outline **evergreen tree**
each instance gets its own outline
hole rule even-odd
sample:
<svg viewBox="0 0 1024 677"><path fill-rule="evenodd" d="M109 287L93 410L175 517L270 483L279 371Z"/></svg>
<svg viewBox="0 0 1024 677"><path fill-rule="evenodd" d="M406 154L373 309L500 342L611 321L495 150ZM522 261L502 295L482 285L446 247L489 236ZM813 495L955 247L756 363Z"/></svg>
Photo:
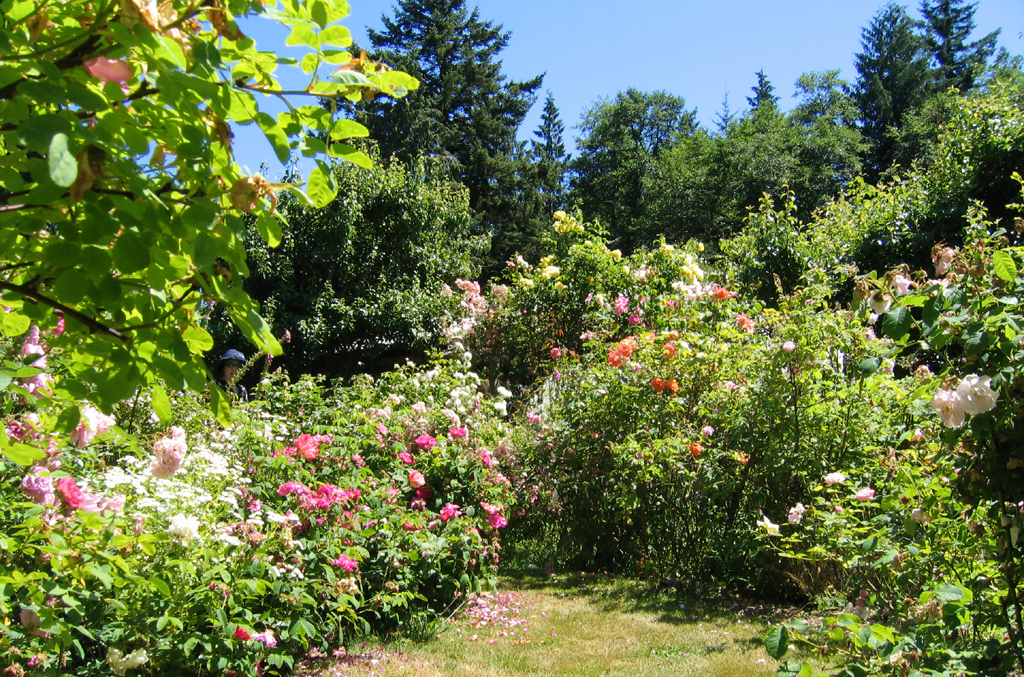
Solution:
<svg viewBox="0 0 1024 677"><path fill-rule="evenodd" d="M975 28L974 15L977 5L968 3L963 0L923 0L920 8L924 21L925 33L924 40L937 68L937 84L940 89L955 87L963 93L971 89L995 52L999 29L974 42L967 42Z"/></svg>
<svg viewBox="0 0 1024 677"><path fill-rule="evenodd" d="M894 154L894 146L891 131L900 126L905 115L919 107L932 91L933 76L925 43L916 30L916 24L903 7L890 3L879 11L862 34L862 51L854 58L859 77L854 90L854 99L857 104L862 131L869 144L865 160L865 172L872 180L891 167Z"/></svg>
<svg viewBox="0 0 1024 677"><path fill-rule="evenodd" d="M383 16L383 31L368 31L375 57L420 79L420 88L405 100L399 101L379 99L362 107L357 116L379 143L383 156L395 155L408 162L420 155L448 158L456 176L469 190L471 205L482 231L493 234L496 245L518 227L514 220L520 210L523 175L526 170L526 156L515 134L536 97L543 75L523 82L508 80L501 71L500 52L507 46L510 35L499 26L481 19L477 10L467 11L465 0L398 0L394 18Z"/></svg>
<svg viewBox="0 0 1024 677"><path fill-rule="evenodd" d="M553 97L549 92L546 97L540 124L533 134L537 138L531 141L532 147L532 159L535 169L542 204L540 218L548 220L553 212L565 208L567 190L565 181L569 158L566 153L563 137L565 129Z"/></svg>
<svg viewBox="0 0 1024 677"><path fill-rule="evenodd" d="M757 84L752 89L753 95L747 99L752 111L778 111L778 105L779 97L774 94L774 87L768 79L763 70L756 72L758 80Z"/></svg>

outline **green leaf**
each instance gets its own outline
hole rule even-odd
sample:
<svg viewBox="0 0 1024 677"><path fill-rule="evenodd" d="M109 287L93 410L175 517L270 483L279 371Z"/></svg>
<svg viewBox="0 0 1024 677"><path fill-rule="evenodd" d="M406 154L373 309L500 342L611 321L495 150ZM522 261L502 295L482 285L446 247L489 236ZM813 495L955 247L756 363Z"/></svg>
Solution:
<svg viewBox="0 0 1024 677"><path fill-rule="evenodd" d="M320 45L332 45L342 47L347 47L351 45L353 41L349 29L340 25L332 25L324 29L320 34Z"/></svg>
<svg viewBox="0 0 1024 677"><path fill-rule="evenodd" d="M78 174L78 162L68 149L68 137L61 132L53 136L49 146L47 163L51 180L58 186L66 188L74 184Z"/></svg>
<svg viewBox="0 0 1024 677"><path fill-rule="evenodd" d="M858 366L858 371L864 376L870 375L877 371L881 364L881 358L875 357L869 357L871 358L866 358L861 361Z"/></svg>
<svg viewBox="0 0 1024 677"><path fill-rule="evenodd" d="M220 425L227 427L231 425L232 419L230 402L226 394L218 385L211 384L209 389L210 395L210 407Z"/></svg>
<svg viewBox="0 0 1024 677"><path fill-rule="evenodd" d="M316 208L321 208L326 206L332 202L337 194L337 187L333 177L330 173L330 170L322 163L318 163L318 167L314 168L310 173L307 184L307 193Z"/></svg>
<svg viewBox="0 0 1024 677"><path fill-rule="evenodd" d="M16 444L9 446L4 446L0 445L0 452L10 460L18 465L29 466L35 461L46 457L46 452L28 445L22 444Z"/></svg>
<svg viewBox="0 0 1024 677"><path fill-rule="evenodd" d="M964 598L964 592L960 587L952 585L947 585L939 588L934 591L936 596L945 601L958 601Z"/></svg>
<svg viewBox="0 0 1024 677"><path fill-rule="evenodd" d="M290 158L291 147L288 135L280 127L274 117L264 112L259 112L256 117L257 122L261 129L273 148L278 159L283 164L287 164Z"/></svg>
<svg viewBox="0 0 1024 677"><path fill-rule="evenodd" d="M265 211L260 211L257 216L256 222L260 235L267 243L269 247L274 248L278 247L281 242L283 233L280 222L276 216L271 215Z"/></svg>
<svg viewBox="0 0 1024 677"><path fill-rule="evenodd" d="M310 25L306 24L298 24L293 26L291 32L284 43L288 46L298 46L305 45L317 50L320 48L320 41Z"/></svg>
<svg viewBox="0 0 1024 677"><path fill-rule="evenodd" d="M764 645L766 650L771 657L778 660L788 651L789 635L787 628L782 625L776 625L771 628L764 639Z"/></svg>
<svg viewBox="0 0 1024 677"><path fill-rule="evenodd" d="M996 250L992 257L993 269L996 275L1001 279L1008 282L1013 281L1017 275L1017 269L1014 261L1011 255L1003 250Z"/></svg>
<svg viewBox="0 0 1024 677"><path fill-rule="evenodd" d="M333 125L330 131L330 135L331 139L338 140L350 138L360 138L368 136L368 129L361 124L353 120L343 118L336 121Z"/></svg>
<svg viewBox="0 0 1024 677"><path fill-rule="evenodd" d="M28 330L31 324L30 318L18 312L11 312L4 314L2 323L3 331L6 336L13 337L22 335Z"/></svg>
<svg viewBox="0 0 1024 677"><path fill-rule="evenodd" d="M370 81L364 74L350 70L337 70L332 73L331 78L335 84L345 86L354 86L363 87L371 85Z"/></svg>
<svg viewBox="0 0 1024 677"><path fill-rule="evenodd" d="M118 238L112 251L113 258L115 266L120 272L128 274L140 271L149 266L150 262L149 248L137 234L129 230L125 230Z"/></svg>
<svg viewBox="0 0 1024 677"><path fill-rule="evenodd" d="M897 307L885 313L882 320L882 329L883 335L893 339L899 341L908 335L912 325L913 319L909 309L902 307Z"/></svg>
<svg viewBox="0 0 1024 677"><path fill-rule="evenodd" d="M788 660L779 665L776 673L776 677L812 677L813 671L810 664L791 660Z"/></svg>
<svg viewBox="0 0 1024 677"><path fill-rule="evenodd" d="M364 153L347 144L333 144L330 148L330 155L334 157L338 157L366 169L372 168L373 164L372 160Z"/></svg>
<svg viewBox="0 0 1024 677"><path fill-rule="evenodd" d="M149 581L152 588L158 592L166 598L171 598L171 592L170 587L167 582L158 577L154 577Z"/></svg>
<svg viewBox="0 0 1024 677"><path fill-rule="evenodd" d="M151 395L151 402L154 410L163 425L169 425L173 420L173 414L170 400L166 392L163 387L157 385L153 387Z"/></svg>
<svg viewBox="0 0 1024 677"><path fill-rule="evenodd" d="M182 335L182 337L188 346L190 352L195 355L200 355L211 350L214 346L214 341L212 337L204 328L192 325L186 328Z"/></svg>

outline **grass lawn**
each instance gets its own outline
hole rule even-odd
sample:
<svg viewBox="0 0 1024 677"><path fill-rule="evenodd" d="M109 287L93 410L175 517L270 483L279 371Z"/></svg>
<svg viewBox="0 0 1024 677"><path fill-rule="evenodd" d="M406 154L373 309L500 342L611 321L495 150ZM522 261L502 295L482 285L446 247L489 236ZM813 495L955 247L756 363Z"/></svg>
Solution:
<svg viewBox="0 0 1024 677"><path fill-rule="evenodd" d="M546 576L538 574L503 578L497 591L471 599L452 620L436 624L431 638L421 641L397 639L380 645L369 643L347 647L349 655L341 660L326 660L298 670L298 674L323 677L492 677L540 675L650 677L664 676L727 677L775 675L777 663L766 654L761 641L771 620L783 619L784 611L737 599L692 600L679 597L673 588L655 588L652 584L590 575Z"/></svg>

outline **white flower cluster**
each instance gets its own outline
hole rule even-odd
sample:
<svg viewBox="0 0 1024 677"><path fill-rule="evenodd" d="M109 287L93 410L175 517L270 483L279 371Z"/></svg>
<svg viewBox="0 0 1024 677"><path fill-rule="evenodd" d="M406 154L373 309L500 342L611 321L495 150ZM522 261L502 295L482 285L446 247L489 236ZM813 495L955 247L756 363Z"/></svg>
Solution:
<svg viewBox="0 0 1024 677"><path fill-rule="evenodd" d="M963 378L955 390L939 389L930 403L937 413L945 427L959 428L964 424L966 415L973 416L990 411L995 408L999 393L990 387L991 377L972 374Z"/></svg>

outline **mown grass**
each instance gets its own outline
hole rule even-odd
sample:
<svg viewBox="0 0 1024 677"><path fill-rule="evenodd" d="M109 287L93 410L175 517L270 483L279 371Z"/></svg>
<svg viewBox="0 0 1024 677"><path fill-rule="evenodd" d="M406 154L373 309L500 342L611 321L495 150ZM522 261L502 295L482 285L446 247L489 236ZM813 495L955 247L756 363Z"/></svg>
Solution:
<svg viewBox="0 0 1024 677"><path fill-rule="evenodd" d="M682 598L670 587L590 575L558 576L527 575L502 578L498 591L469 604L452 620L438 623L429 639L418 641L395 639L380 646L370 643L347 647L349 654L344 660L325 660L299 674L338 677L527 677L537 675L651 677L738 677L774 675L778 664L766 654L761 641L770 623L782 619L784 611L737 598L723 597L700 600Z"/></svg>

